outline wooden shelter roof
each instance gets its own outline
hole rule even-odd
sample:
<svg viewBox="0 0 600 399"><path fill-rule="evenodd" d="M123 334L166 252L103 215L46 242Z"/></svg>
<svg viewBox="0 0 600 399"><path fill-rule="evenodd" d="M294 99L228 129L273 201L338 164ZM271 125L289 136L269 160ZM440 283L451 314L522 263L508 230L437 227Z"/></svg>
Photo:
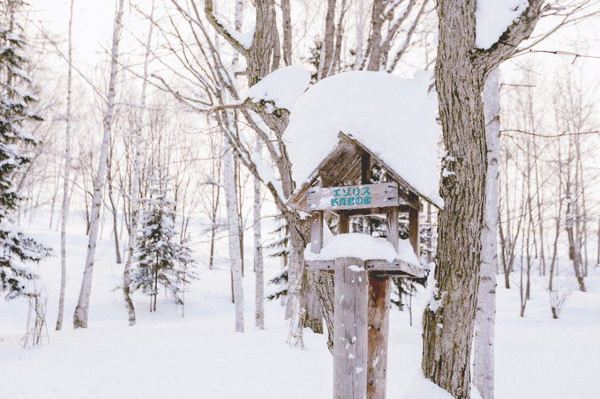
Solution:
<svg viewBox="0 0 600 399"><path fill-rule="evenodd" d="M347 182L355 182L360 180L362 164L365 154L370 156L370 166L377 164L384 168L389 178L398 183L401 192L401 196L405 201L407 206L418 207L420 197L437 208L440 207L430 198L418 191L396 171L391 168L366 146L351 136L340 132L338 136L339 141L335 148L321 161L302 185L296 189L287 202L289 206L302 211L310 212L307 203L308 192L316 184L319 179L324 187L343 185Z"/></svg>

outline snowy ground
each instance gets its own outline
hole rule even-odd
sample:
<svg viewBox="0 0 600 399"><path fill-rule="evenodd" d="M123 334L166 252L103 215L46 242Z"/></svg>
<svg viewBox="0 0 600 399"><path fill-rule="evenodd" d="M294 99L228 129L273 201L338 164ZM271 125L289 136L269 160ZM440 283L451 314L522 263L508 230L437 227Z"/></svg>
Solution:
<svg viewBox="0 0 600 399"><path fill-rule="evenodd" d="M287 323L282 320L283 308L277 303L266 303L266 330L260 331L253 327L253 272L247 271L245 279L246 313L246 334L234 334L233 308L229 295L229 274L224 264L211 271L200 265L200 281L195 281L186 295L185 318L180 317L182 309L163 297L155 314L148 313L148 299L142 295L135 297L138 320L137 326L128 328L120 291L115 290L121 279L121 266L115 265L111 241L105 237L98 248L89 326L87 330L71 330L71 318L79 287L87 238L79 231L72 231L68 238L70 264L64 331L53 332L58 294L59 260L56 256L39 266L48 292L49 343L34 349L22 349L19 341L24 332L27 304L21 301L0 302L0 398L208 398L314 399L331 397L332 360L325 346L325 338L306 331L306 350L293 350L286 345ZM600 274L596 273L588 282L591 293L573 293L568 300L560 320L551 320L546 292L537 284L525 319L518 318L518 294L516 290L498 289L497 353L497 399L545 399L561 398L595 399L600 395ZM419 371L421 345L419 319L424 297L414 300L414 327L409 327L409 313L392 311L389 363L388 398L402 399ZM58 233L48 230L31 232L46 243L58 249ZM277 273L278 264L270 259L267 274ZM196 254L201 257L202 248L197 248Z"/></svg>

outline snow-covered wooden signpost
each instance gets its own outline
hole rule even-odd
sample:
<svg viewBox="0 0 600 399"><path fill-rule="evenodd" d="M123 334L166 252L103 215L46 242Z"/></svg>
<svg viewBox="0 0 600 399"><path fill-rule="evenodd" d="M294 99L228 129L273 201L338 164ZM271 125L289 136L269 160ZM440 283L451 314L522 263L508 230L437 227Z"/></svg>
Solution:
<svg viewBox="0 0 600 399"><path fill-rule="evenodd" d="M427 273L418 260L419 246L419 214L422 200L433 202L421 194L395 170L391 168L374 153L352 136L340 132L338 144L320 163L305 182L288 200L290 206L311 215L311 241L305 253L306 268L311 271L329 271L335 273L334 346L334 399L362 398L385 398L390 294L390 276L421 279ZM350 232L350 218L384 215L386 222L386 239ZM409 240L399 238L399 213L407 213ZM335 222L337 218L337 235L325 237L324 232L330 229L323 224L327 220ZM374 182L370 172L375 168L381 181Z"/></svg>

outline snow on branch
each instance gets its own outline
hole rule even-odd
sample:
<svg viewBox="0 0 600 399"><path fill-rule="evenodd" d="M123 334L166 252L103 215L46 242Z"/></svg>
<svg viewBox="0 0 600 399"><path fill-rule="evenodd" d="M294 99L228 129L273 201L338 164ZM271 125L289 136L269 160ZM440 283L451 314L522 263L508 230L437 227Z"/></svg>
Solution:
<svg viewBox="0 0 600 399"><path fill-rule="evenodd" d="M236 50L245 55L252 46L252 39L254 35L254 26L251 30L251 32L242 34L237 32L234 30L229 28L220 21L215 14L214 9L214 5L212 0L205 0L204 5L204 9L206 17L210 23L220 35L226 39Z"/></svg>
<svg viewBox="0 0 600 399"><path fill-rule="evenodd" d="M545 9L543 0L528 0L526 9L524 5L525 0L510 0L511 3L488 0L479 0L477 4L477 31L476 44L481 50L479 61L484 70L490 71L513 54L521 42L529 37ZM485 24L492 24L484 15L490 15L495 19L500 20L504 23L494 23L492 28L486 28ZM500 37L493 43L493 39L500 30ZM497 3L503 3L502 9L497 8ZM495 10L489 10L493 6ZM506 5L511 4L512 8Z"/></svg>
<svg viewBox="0 0 600 399"><path fill-rule="evenodd" d="M508 0L504 1L492 0L478 0L476 11L476 47L483 49L488 49L498 41L502 35L524 11L528 5L528 0Z"/></svg>
<svg viewBox="0 0 600 399"><path fill-rule="evenodd" d="M291 65L277 70L266 76L250 88L248 96L255 102L265 101L266 102L272 102L276 108L282 108L291 111L298 98L305 92L309 85L311 76L310 72L302 67Z"/></svg>

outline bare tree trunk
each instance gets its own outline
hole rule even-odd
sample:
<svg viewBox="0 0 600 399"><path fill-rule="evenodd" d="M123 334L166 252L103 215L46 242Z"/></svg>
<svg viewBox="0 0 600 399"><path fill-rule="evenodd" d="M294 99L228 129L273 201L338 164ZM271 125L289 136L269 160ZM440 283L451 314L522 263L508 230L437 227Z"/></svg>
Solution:
<svg viewBox="0 0 600 399"><path fill-rule="evenodd" d="M484 225L482 233L482 243L481 264L474 336L473 381L483 399L494 399L494 345L496 285L497 253L498 199L499 154L500 150L500 123L499 118L500 108L498 68L489 74L484 87L483 97L486 123L486 139L488 150L488 167L486 181L486 199L484 213Z"/></svg>
<svg viewBox="0 0 600 399"><path fill-rule="evenodd" d="M598 230L596 233L596 247L597 245L596 254L596 267L600 267L600 216L598 216Z"/></svg>
<svg viewBox="0 0 600 399"><path fill-rule="evenodd" d="M580 291L585 292L586 290L585 282L583 274L583 268L580 250L575 236L574 227L573 199L570 190L570 184L567 182L567 196L566 219L566 229L569 246L569 257L573 264L574 274L578 284Z"/></svg>
<svg viewBox="0 0 600 399"><path fill-rule="evenodd" d="M60 177L63 168L63 164L62 166L63 161L61 161L58 172L55 179L53 193L51 202L50 217L48 228L52 229L54 222L54 214L56 202L57 194L58 196Z"/></svg>
<svg viewBox="0 0 600 399"><path fill-rule="evenodd" d="M336 0L327 0L327 10L325 22L325 31L323 36L317 75L318 80L322 79L328 76L329 70L333 57L334 46L335 18Z"/></svg>
<svg viewBox="0 0 600 399"><path fill-rule="evenodd" d="M240 256L242 277L246 276L245 275L245 268L244 245L244 231L243 208L243 188L241 182L241 166L239 160L234 155L234 169L235 191L237 198L237 210L238 214L237 218L238 224L238 236L239 240Z"/></svg>
<svg viewBox="0 0 600 399"><path fill-rule="evenodd" d="M282 49L283 59L286 66L292 65L292 30L291 13L291 9L290 0L282 0L281 3L282 14L283 24L283 34Z"/></svg>
<svg viewBox="0 0 600 399"><path fill-rule="evenodd" d="M131 271L136 245L138 225L140 199L141 151L141 136L145 121L145 115L148 68L151 44L154 25L152 21L149 24L145 53L141 96L138 122L133 135L131 146L133 150L131 186L130 199L130 212L131 216L127 250L127 257L123 272L123 294L128 317L128 322L130 326L135 325L136 321L135 308L132 300L130 291L131 281ZM151 21L154 14L154 0L153 1L150 15Z"/></svg>
<svg viewBox="0 0 600 399"><path fill-rule="evenodd" d="M235 188L234 163L234 159L233 149L226 143L223 164L223 176L228 226L228 231L229 251L231 267L233 291L233 295L235 307L235 332L244 332L243 293L241 266L241 259L239 232L237 197Z"/></svg>
<svg viewBox="0 0 600 399"><path fill-rule="evenodd" d="M581 143L579 137L575 137L576 161L576 179L577 213L577 217L575 218L577 237L577 242L579 246L579 251L582 258L582 276L587 278L588 272L588 262L587 239L587 218L586 195L585 184L583 176L583 161L581 153ZM581 201L581 212L579 205L579 198Z"/></svg>
<svg viewBox="0 0 600 399"><path fill-rule="evenodd" d="M356 20L355 19L356 44L354 65L353 69L357 70L361 68L361 66L363 59L363 46L364 28L366 19L365 6L365 2L359 1L357 5Z"/></svg>
<svg viewBox="0 0 600 399"><path fill-rule="evenodd" d="M211 172L210 183L211 191L210 195L209 212L211 225L210 230L209 261L208 268L213 270L214 262L215 242L218 224L218 215L221 184L221 162L222 157L220 153L222 148L220 145L216 145L214 138L211 134L210 138L211 150Z"/></svg>
<svg viewBox="0 0 600 399"><path fill-rule="evenodd" d="M463 17L457 17L458 12L466 12L453 2L443 1L437 3L440 17L440 40L436 68L436 83L445 144L448 155L443 162L444 169L453 172L442 178L440 191L444 200L444 209L439 213L437 264L435 271L437 286L436 299L443 304L434 311L427 307L424 313L423 351L422 368L425 376L458 398L469 398L470 384L471 346L479 280L481 237L483 223L487 161L483 104L481 97L483 81L481 72L476 70L471 62L471 53L474 43L470 44L460 35L465 33L465 26L470 26L475 37L474 29L475 23L474 8Z"/></svg>
<svg viewBox="0 0 600 399"><path fill-rule="evenodd" d="M382 38L381 31L382 27L385 21L384 9L385 7L385 0L374 0L373 3L371 17L371 35L369 38L369 45L367 51L369 57L367 67L368 70L373 71L377 71L381 69L381 58L382 60L381 47Z"/></svg>
<svg viewBox="0 0 600 399"><path fill-rule="evenodd" d="M110 152L107 170L108 194L109 201L111 208L112 219L113 229L113 236L115 252L115 258L116 264L122 264L122 259L120 249L118 230L118 209L114 199L113 190L112 165L112 148Z"/></svg>
<svg viewBox="0 0 600 399"><path fill-rule="evenodd" d="M261 206L262 202L261 193L261 182L256 178L254 178L253 218L254 242L254 261L255 283L255 323L258 328L264 329L264 268L262 244L261 223ZM260 156L260 145L257 145L256 156Z"/></svg>
<svg viewBox="0 0 600 399"><path fill-rule="evenodd" d="M235 308L235 332L244 332L244 301L243 294L241 248L238 198L236 189L235 166L235 156L234 151L228 140L225 140L223 155L223 177L224 191L226 202L226 210L228 230L229 253L231 268L232 291ZM235 28L237 32L241 31L243 18L243 0L237 0L235 12ZM235 130L234 125L236 122L231 111L224 111L224 129L228 129L230 133ZM234 57L232 61L232 69L235 70L238 61L237 53L234 53Z"/></svg>
<svg viewBox="0 0 600 399"><path fill-rule="evenodd" d="M573 186L572 165L575 156L575 181L578 176L577 171L576 156L573 152L574 143L573 137L569 137L569 142L567 162L567 180L565 185L566 191L566 203L565 226L567 234L569 249L569 257L573 264L574 274L579 286L580 291L585 292L586 290L583 274L583 268L580 247L575 231L577 214L577 201L576 197L578 193L573 191L572 186Z"/></svg>
<svg viewBox="0 0 600 399"><path fill-rule="evenodd" d="M434 310L428 307L423 314L423 349L422 368L424 375L458 399L470 398L470 379L471 349L481 262L481 234L483 226L487 164L487 152L483 103L481 95L486 75L511 55L522 40L530 35L540 15L541 1L531 0L527 9L506 31L501 42L495 43L489 51L476 51L475 0L437 0L438 26L438 49L435 74L440 116L446 153L443 162L443 170L450 172L442 175L440 192L445 204L439 216L437 263L434 276L437 283L435 299L442 304Z"/></svg>
<svg viewBox="0 0 600 399"><path fill-rule="evenodd" d="M549 274L549 283L548 288L551 293L554 289L554 277L556 273L558 258L558 242L561 229L562 212L563 200L562 196L563 184L563 179L561 171L562 167L562 151L559 143L558 149L557 174L559 178L557 196L558 210L555 219L555 232L553 244L553 250ZM555 312L553 308L553 315Z"/></svg>
<svg viewBox="0 0 600 399"><path fill-rule="evenodd" d="M213 204L213 208L211 210L211 223L210 238L209 257L209 261L208 268L213 270L214 264L215 240L216 237L218 204L217 204ZM218 203L219 194L217 191L216 199L217 203ZM220 191L219 185L217 184L216 190Z"/></svg>
<svg viewBox="0 0 600 399"><path fill-rule="evenodd" d="M72 28L73 18L74 0L70 1L70 9L68 33L68 61L67 84L67 102L66 121L65 140L64 163L63 191L61 215L60 240L61 274L59 299L57 320L55 330L61 331L64 315L64 307L66 283L66 228L68 217L70 201L69 190L69 182L71 167L71 129L72 81Z"/></svg>
<svg viewBox="0 0 600 399"><path fill-rule="evenodd" d="M106 176L107 166L108 148L110 143L111 131L114 108L116 78L118 69L117 66L120 35L122 28L123 6L124 0L119 0L115 17L113 32L110 68L110 72L106 109L103 121L104 134L99 157L97 173L94 182L94 190L91 208L90 229L85 267L77 306L76 306L73 318L73 324L74 328L87 328L88 320L88 315L96 247L98 235L100 209L102 204L102 189Z"/></svg>

